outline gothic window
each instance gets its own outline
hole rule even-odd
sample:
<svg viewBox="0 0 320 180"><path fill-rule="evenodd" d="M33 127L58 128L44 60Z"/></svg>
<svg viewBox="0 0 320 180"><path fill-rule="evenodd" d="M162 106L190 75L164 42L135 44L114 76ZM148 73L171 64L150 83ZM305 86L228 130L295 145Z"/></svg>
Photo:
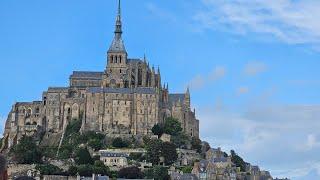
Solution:
<svg viewBox="0 0 320 180"><path fill-rule="evenodd" d="M40 110L38 106L36 109L36 112L37 114L40 113Z"/></svg>
<svg viewBox="0 0 320 180"><path fill-rule="evenodd" d="M122 57L120 55L119 58L120 63L122 63Z"/></svg>
<svg viewBox="0 0 320 180"><path fill-rule="evenodd" d="M113 60L114 56L112 54L110 57L111 63L113 63L114 59Z"/></svg>

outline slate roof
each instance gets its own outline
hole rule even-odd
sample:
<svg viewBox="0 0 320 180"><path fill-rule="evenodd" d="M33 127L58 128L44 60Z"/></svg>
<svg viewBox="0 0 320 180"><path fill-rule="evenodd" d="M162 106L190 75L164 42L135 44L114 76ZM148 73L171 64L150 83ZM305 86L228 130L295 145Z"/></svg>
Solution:
<svg viewBox="0 0 320 180"><path fill-rule="evenodd" d="M111 93L128 94L132 94L136 93L141 94L156 94L156 90L153 88L147 88L149 87L142 88L144 87L138 88L107 88L95 87L91 87L93 88L89 88L88 91L90 93L99 93L103 92L104 93Z"/></svg>
<svg viewBox="0 0 320 180"><path fill-rule="evenodd" d="M127 157L125 158L129 157L126 153L122 153L108 152L100 152L101 157Z"/></svg>
<svg viewBox="0 0 320 180"><path fill-rule="evenodd" d="M83 71L73 71L73 73L70 77L70 78L85 79L94 79L98 80L102 79L103 72L99 72Z"/></svg>
<svg viewBox="0 0 320 180"><path fill-rule="evenodd" d="M179 101L179 99L182 103L184 100L185 94L169 94L169 101L170 105L173 105L174 103Z"/></svg>
<svg viewBox="0 0 320 180"><path fill-rule="evenodd" d="M109 49L109 52L126 52L126 51L123 40L121 39L123 38L119 38L115 37L113 40Z"/></svg>
<svg viewBox="0 0 320 180"><path fill-rule="evenodd" d="M128 64L131 64L136 65L140 63L143 63L143 60L139 59L129 59L127 60Z"/></svg>
<svg viewBox="0 0 320 180"><path fill-rule="evenodd" d="M69 88L67 87L49 87L48 90L48 92L67 92Z"/></svg>

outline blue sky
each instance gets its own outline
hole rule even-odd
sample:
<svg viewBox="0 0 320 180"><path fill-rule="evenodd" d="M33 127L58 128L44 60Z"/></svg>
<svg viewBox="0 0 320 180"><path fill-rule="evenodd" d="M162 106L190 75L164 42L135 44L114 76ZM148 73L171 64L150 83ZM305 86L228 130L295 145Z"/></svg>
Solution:
<svg viewBox="0 0 320 180"><path fill-rule="evenodd" d="M288 176L294 179L319 179L320 169L320 133L319 72L320 44L320 26L318 22L320 2L315 0L274 0L262 1L240 0L174 0L163 0L159 1L145 0L127 1L123 0L122 5L125 44L130 57L142 57L145 53L151 65L160 66L163 80L169 83L170 92L183 92L189 85L191 89L193 106L197 109L197 114L201 123L201 137L215 147L220 146L227 151L234 149L249 162L260 165L262 169L270 170L273 175L281 177ZM93 1L75 0L64 1L32 0L27 1L3 0L0 4L0 75L1 91L0 116L3 124L12 104L17 101L26 101L39 100L43 91L49 86L67 86L69 76L73 70L85 70L102 71L106 64L105 55L113 37L116 8L116 1L97 0Z"/></svg>

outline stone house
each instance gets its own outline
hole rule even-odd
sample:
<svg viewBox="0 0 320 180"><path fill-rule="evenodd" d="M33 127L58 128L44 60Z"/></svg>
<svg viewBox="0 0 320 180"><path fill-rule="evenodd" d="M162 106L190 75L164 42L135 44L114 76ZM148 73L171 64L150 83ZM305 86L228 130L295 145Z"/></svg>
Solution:
<svg viewBox="0 0 320 180"><path fill-rule="evenodd" d="M111 167L118 168L122 168L128 166L128 162L127 158L129 157L128 155L124 153L108 152L100 152L100 159L106 166Z"/></svg>

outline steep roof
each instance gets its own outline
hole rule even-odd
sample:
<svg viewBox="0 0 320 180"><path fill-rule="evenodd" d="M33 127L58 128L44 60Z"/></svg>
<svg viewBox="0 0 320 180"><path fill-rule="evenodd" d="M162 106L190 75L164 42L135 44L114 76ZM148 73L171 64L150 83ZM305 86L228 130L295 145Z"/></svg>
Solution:
<svg viewBox="0 0 320 180"><path fill-rule="evenodd" d="M178 102L180 99L180 102L183 102L184 100L185 94L169 94L169 103L171 106L175 104L174 103Z"/></svg>
<svg viewBox="0 0 320 180"><path fill-rule="evenodd" d="M85 71L73 71L73 73L70 77L70 78L83 79L95 79L99 80L102 79L103 72L99 72Z"/></svg>
<svg viewBox="0 0 320 180"><path fill-rule="evenodd" d="M126 49L123 41L122 38L117 38L115 37L112 42L108 51L111 52L126 52Z"/></svg>

